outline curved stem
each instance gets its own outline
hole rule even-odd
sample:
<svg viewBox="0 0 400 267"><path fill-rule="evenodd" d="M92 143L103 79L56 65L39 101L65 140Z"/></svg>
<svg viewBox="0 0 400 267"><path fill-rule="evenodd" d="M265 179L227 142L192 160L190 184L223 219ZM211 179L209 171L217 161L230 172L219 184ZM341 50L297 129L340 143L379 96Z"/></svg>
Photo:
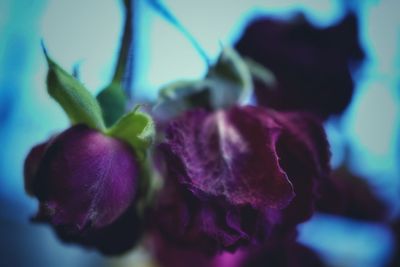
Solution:
<svg viewBox="0 0 400 267"><path fill-rule="evenodd" d="M121 84L128 98L131 98L131 88L133 77L134 59L133 50L134 36L133 32L134 6L134 0L124 0L125 12L125 18L123 34L118 58L113 77L112 82Z"/></svg>
<svg viewBox="0 0 400 267"><path fill-rule="evenodd" d="M210 66L210 60L206 52L205 51L194 37L182 24L171 11L168 10L160 1L161 0L148 0L148 3L157 11L168 21L176 27L188 40L198 52L206 62L208 66L209 64Z"/></svg>

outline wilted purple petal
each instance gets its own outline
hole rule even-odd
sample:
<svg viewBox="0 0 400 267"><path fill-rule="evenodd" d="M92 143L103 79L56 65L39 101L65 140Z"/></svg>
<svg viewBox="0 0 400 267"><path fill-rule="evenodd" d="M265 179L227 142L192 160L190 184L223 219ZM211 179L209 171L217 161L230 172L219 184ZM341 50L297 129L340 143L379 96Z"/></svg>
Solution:
<svg viewBox="0 0 400 267"><path fill-rule="evenodd" d="M318 180L323 179L329 172L329 151L325 135L320 123L310 115L299 113L278 113L263 108L251 107L235 107L224 111L208 112L200 110L189 112L172 122L166 131L166 137L159 149L165 161L164 175L166 179L164 188L161 192L156 207L157 224L164 236L170 240L187 245L191 244L209 251L224 249L233 250L241 245L262 242L270 236L275 236L281 238L292 233L294 226L310 217L312 213L317 191ZM275 231L285 231L278 236Z"/></svg>
<svg viewBox="0 0 400 267"><path fill-rule="evenodd" d="M187 184L190 190L199 197L205 194L215 197L222 197L235 206L248 204L257 207L281 208L287 205L294 196L292 187L285 174L279 165L275 149L280 130L280 126L271 118L259 118L249 109L233 109L229 112L219 111L212 113L200 111L188 113L185 118L174 123L172 127L167 131L166 140L171 146L172 153L180 156L187 175L180 177L182 183Z"/></svg>
<svg viewBox="0 0 400 267"><path fill-rule="evenodd" d="M137 210L133 207L129 207L118 219L111 224L105 227L97 229L88 227L84 229L84 231L77 233L74 228L64 225L53 226L57 234L63 241L68 242L77 243L89 247L94 247L105 255L117 255L126 252L134 246L140 240L144 227L141 220L138 215Z"/></svg>
<svg viewBox="0 0 400 267"><path fill-rule="evenodd" d="M286 223L280 225L284 232L291 228L297 223L309 219L314 211L315 200L320 196L319 188L322 181L323 182L330 176L330 152L325 133L319 121L313 116L307 113L299 113L289 112L287 113L276 113L277 118L286 126L286 130L282 135L280 141L277 145L277 150L281 159L280 161L281 165L286 172L293 185L296 195L291 204L282 213L282 221Z"/></svg>

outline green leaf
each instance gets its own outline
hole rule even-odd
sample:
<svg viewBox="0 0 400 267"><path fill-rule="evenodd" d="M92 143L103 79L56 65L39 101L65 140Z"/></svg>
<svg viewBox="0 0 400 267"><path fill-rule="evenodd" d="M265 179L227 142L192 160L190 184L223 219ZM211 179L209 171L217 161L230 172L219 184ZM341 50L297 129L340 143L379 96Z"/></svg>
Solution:
<svg viewBox="0 0 400 267"><path fill-rule="evenodd" d="M97 101L81 83L52 60L48 55L44 48L44 51L48 64L49 69L47 79L47 88L49 95L55 99L62 107L68 116L72 124L76 124L83 123L90 127L103 131L105 130L105 126L103 120L100 107Z"/></svg>
<svg viewBox="0 0 400 267"><path fill-rule="evenodd" d="M148 114L141 112L137 111L137 108L132 111L126 114L117 121L107 132L107 134L118 139L122 140L131 145L134 150L139 158L142 162L146 157L147 151L153 140L155 134L155 130L154 123L152 119Z"/></svg>
<svg viewBox="0 0 400 267"><path fill-rule="evenodd" d="M125 93L123 89L120 85L120 83L112 83L108 86L98 94L97 99L101 107L103 117L107 127L113 125L125 112L126 102L127 102Z"/></svg>

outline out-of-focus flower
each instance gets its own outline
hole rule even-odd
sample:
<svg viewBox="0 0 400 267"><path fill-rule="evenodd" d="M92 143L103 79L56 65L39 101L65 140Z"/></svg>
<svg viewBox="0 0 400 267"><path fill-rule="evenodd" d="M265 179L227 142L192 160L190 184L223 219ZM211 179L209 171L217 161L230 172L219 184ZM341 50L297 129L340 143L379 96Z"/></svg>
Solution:
<svg viewBox="0 0 400 267"><path fill-rule="evenodd" d="M201 110L193 110L172 121L166 129L165 140L159 145L159 153L163 156L165 165L161 167L165 180L165 185L159 196L155 209L156 222L161 234L168 240L178 244L196 247L208 252L224 250L232 251L242 245L292 237L295 226L310 217L313 211L318 181L329 174L329 149L323 129L319 121L309 114L303 113L281 113L258 107L234 107L229 109L212 112Z"/></svg>
<svg viewBox="0 0 400 267"><path fill-rule="evenodd" d="M350 71L349 66L355 67L365 56L358 39L358 22L354 13L349 13L338 24L322 29L315 27L301 15L287 21L263 17L255 20L246 28L243 35L237 43L236 48L240 54L253 60L270 70L275 77L276 81L268 85L255 78L255 93L259 104L281 110L304 110L313 112L325 119L328 115L340 114L350 102L353 93L354 85Z"/></svg>
<svg viewBox="0 0 400 267"><path fill-rule="evenodd" d="M321 196L317 203L317 208L319 211L348 217L359 220L380 221L384 221L388 216L388 207L376 194L371 186L364 179L353 174L346 166L343 166L333 172L331 177L320 186Z"/></svg>
<svg viewBox="0 0 400 267"><path fill-rule="evenodd" d="M115 254L123 252L132 247L137 240L140 230L139 222L134 205L138 189L139 166L134 153L130 146L119 140L106 136L99 132L82 125L77 125L70 128L46 142L33 148L26 159L25 166L25 184L27 192L39 199L39 211L33 220L51 224L62 239L71 242L77 242L85 246L94 247L107 254Z"/></svg>

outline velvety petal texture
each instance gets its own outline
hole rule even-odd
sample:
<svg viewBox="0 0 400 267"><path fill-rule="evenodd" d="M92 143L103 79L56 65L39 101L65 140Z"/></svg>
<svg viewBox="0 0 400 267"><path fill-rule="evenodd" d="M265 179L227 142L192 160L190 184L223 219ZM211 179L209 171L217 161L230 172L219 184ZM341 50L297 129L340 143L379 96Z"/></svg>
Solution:
<svg viewBox="0 0 400 267"><path fill-rule="evenodd" d="M160 167L165 179L165 185L158 199L155 212L159 229L166 238L175 242L199 247L207 251L232 250L243 244L260 243L271 237L288 235L298 223L309 218L313 210L314 200L317 195L316 187L319 179L323 179L329 172L329 151L324 132L320 123L307 113L280 113L258 107L234 107L230 109L211 112L200 110L190 111L170 123L165 132L165 139L160 145L158 151L164 159L165 166Z"/></svg>
<svg viewBox="0 0 400 267"><path fill-rule="evenodd" d="M256 98L259 104L281 110L302 110L314 112L322 118L341 113L349 104L353 93L354 85L349 66L356 68L365 56L359 40L357 16L353 13L348 13L340 22L335 25L325 28L320 28L313 25L301 14L290 20L281 20L264 17L258 18L248 25L235 47L242 56L248 57L264 66L272 72L276 79L276 83L272 85L267 85L255 79L255 88Z"/></svg>
<svg viewBox="0 0 400 267"><path fill-rule="evenodd" d="M139 168L134 152L128 145L116 139L106 136L81 124L68 129L48 142L32 149L25 162L25 181L28 191L37 197L40 203L39 211L34 220L50 223L64 240L78 242L85 245L96 247L106 253L117 253L126 250L134 243L137 229L137 216L133 208L134 201L137 196Z"/></svg>
<svg viewBox="0 0 400 267"><path fill-rule="evenodd" d="M199 198L205 192L213 197L220 197L235 205L249 204L254 207L262 207L281 208L286 206L294 196L293 188L285 173L281 168L276 150L276 146L281 130L279 123L269 116L258 116L257 112L246 109L233 109L228 112L220 111L210 114L206 112L194 112L189 114L185 121L174 125L174 133L167 137L173 153L179 155L188 175L180 177L180 182L187 184L190 191Z"/></svg>

